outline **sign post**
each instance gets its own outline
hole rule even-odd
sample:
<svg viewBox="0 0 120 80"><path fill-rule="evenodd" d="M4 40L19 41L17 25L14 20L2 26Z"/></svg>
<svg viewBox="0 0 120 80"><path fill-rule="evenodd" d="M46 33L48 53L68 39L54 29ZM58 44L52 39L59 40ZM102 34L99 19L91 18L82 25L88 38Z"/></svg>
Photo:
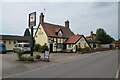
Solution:
<svg viewBox="0 0 120 80"><path fill-rule="evenodd" d="M30 56L33 56L33 47L34 49L33 43L34 45L33 38L33 26L31 26L31 36L30 40L31 38L30 45L31 43L30 52Z"/></svg>
<svg viewBox="0 0 120 80"><path fill-rule="evenodd" d="M33 47L34 43L34 42L33 38L34 40L33 35L33 26L36 26L36 12L32 12L34 13L30 13L29 16L29 26L31 30L31 34L30 43L30 56L33 56L33 51L34 45Z"/></svg>
<svg viewBox="0 0 120 80"><path fill-rule="evenodd" d="M49 58L50 56L50 52L49 51L45 51L44 56L44 61L46 62L50 62Z"/></svg>

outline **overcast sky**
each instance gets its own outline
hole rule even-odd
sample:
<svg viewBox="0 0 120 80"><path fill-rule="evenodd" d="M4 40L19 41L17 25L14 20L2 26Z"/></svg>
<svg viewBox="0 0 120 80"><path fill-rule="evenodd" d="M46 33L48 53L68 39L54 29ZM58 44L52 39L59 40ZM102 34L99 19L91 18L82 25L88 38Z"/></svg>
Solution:
<svg viewBox="0 0 120 80"><path fill-rule="evenodd" d="M90 31L92 31L95 33L96 33L96 29L101 28L102 28L109 34L116 39L118 39L118 3L116 2L18 2L9 3L5 2L3 3L2 4L2 16L1 15L0 18L2 17L2 32L1 30L0 34L15 35L23 35L24 32L27 27L28 29L28 14L32 12L36 12L37 14L37 23L36 27L38 26L39 20L39 16L41 12L44 12L45 18L45 22L47 22L64 26L64 22L67 20L71 21L70 22L70 29L76 34L82 34L86 36L90 35ZM44 10L45 8L45 12Z"/></svg>

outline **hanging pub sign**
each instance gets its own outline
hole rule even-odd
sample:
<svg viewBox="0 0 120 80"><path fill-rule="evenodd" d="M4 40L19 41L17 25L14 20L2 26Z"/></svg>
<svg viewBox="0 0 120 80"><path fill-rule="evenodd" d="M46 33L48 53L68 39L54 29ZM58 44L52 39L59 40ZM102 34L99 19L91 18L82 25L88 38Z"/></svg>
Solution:
<svg viewBox="0 0 120 80"><path fill-rule="evenodd" d="M32 12L34 13L30 13L29 16L29 27L36 26L36 12Z"/></svg>

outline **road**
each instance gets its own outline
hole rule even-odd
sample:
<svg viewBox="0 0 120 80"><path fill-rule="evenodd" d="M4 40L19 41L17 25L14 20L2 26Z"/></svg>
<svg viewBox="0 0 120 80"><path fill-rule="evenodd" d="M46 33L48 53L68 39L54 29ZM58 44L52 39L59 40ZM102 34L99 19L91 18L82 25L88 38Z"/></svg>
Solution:
<svg viewBox="0 0 120 80"><path fill-rule="evenodd" d="M50 56L50 62L48 63L49 62L39 61L30 62L32 61L28 62L30 61L18 61L17 54L12 52L10 52L6 54L1 55L3 54L0 54L1 57L2 55L2 61L1 59L2 65L2 77L5 77L13 75L20 73L26 72L29 71L40 68L43 68L59 64L66 62L71 61L78 58L82 58L90 56L92 54L83 54L67 53L51 53ZM34 52L34 56L38 54L41 55L42 59L44 56L44 54L42 53ZM29 54L24 54L24 56L29 56Z"/></svg>
<svg viewBox="0 0 120 80"><path fill-rule="evenodd" d="M68 62L67 62L60 64L44 68L40 69L39 68L37 69L22 73L17 74L9 77L14 78L115 78L118 66L118 51L116 50L112 50L110 51L101 52L91 55L91 56L79 59Z"/></svg>

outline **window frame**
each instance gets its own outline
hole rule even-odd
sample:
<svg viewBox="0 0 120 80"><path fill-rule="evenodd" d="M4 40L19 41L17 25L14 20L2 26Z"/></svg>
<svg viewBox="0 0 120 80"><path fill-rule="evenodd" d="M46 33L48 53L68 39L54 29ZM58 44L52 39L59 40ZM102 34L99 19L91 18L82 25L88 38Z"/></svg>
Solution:
<svg viewBox="0 0 120 80"><path fill-rule="evenodd" d="M72 44L68 44L68 48L72 48Z"/></svg>
<svg viewBox="0 0 120 80"><path fill-rule="evenodd" d="M58 49L63 49L63 44L61 43L57 43L57 45L56 45Z"/></svg>
<svg viewBox="0 0 120 80"><path fill-rule="evenodd" d="M58 37L63 37L63 34L61 30L58 32ZM61 32L60 33L60 31L61 31Z"/></svg>

